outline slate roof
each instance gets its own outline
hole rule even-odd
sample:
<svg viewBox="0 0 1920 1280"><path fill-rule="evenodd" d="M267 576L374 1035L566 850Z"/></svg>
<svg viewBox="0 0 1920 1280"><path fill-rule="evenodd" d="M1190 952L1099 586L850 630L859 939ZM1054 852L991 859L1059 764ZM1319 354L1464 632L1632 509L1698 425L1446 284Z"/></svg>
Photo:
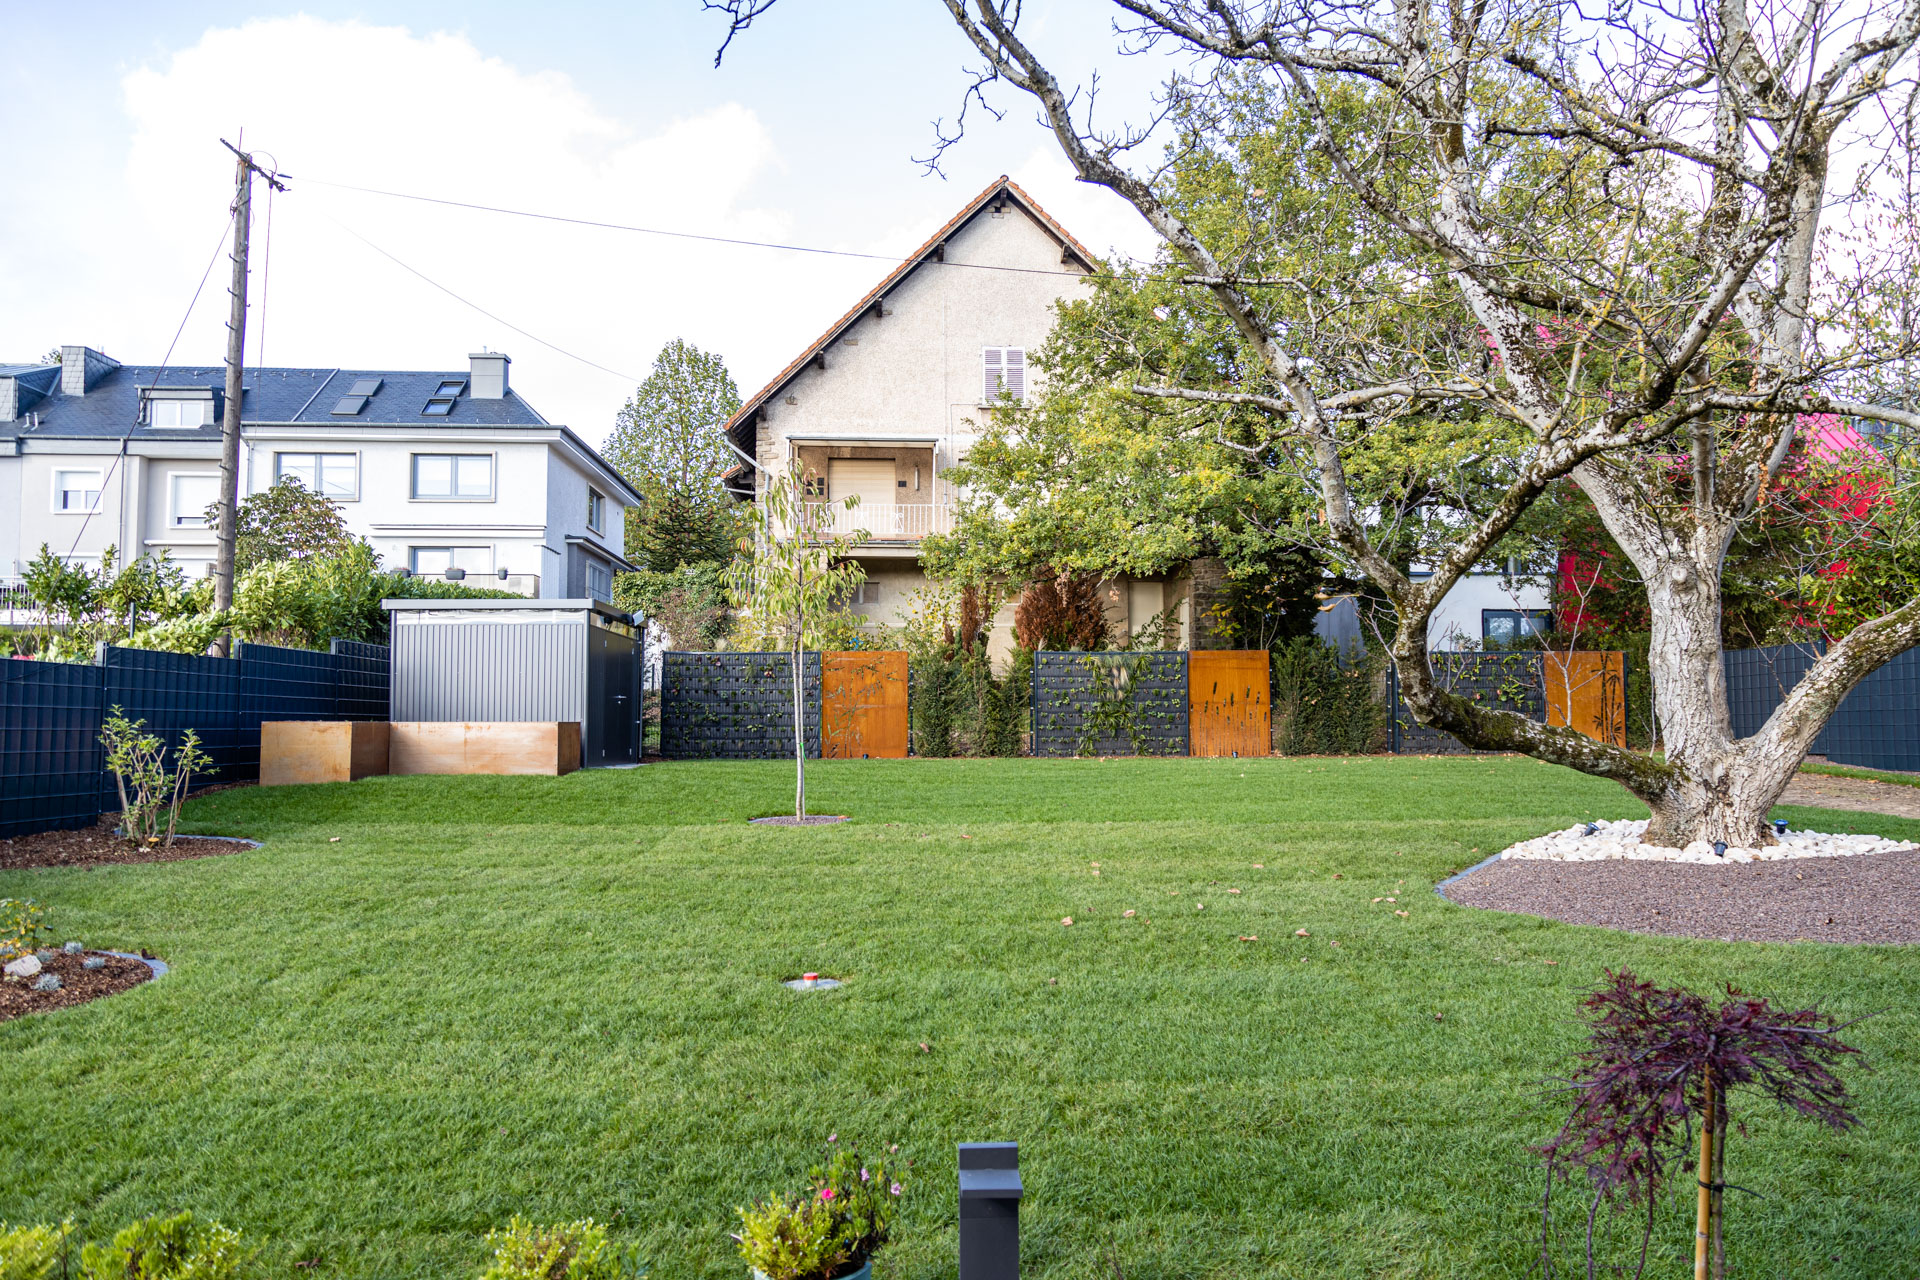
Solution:
<svg viewBox="0 0 1920 1280"><path fill-rule="evenodd" d="M918 267L996 197L1004 193L1014 199L1090 273L1096 269L1096 257L1006 174L998 176L866 294L758 392L746 400L739 411L722 426L742 452L752 455L755 446L748 428L758 410L857 320Z"/></svg>
<svg viewBox="0 0 1920 1280"><path fill-rule="evenodd" d="M428 371L274 368L248 368L243 375L243 423L295 423L405 426L413 431L448 426L549 426L545 419L511 388L502 400L474 400L470 395L470 370ZM222 367L121 366L101 376L83 397L53 393L27 407L39 420L31 429L23 418L0 430L24 438L122 438L137 419L141 389L151 386L224 388L226 371ZM381 387L357 416L334 415L331 408L361 378L381 378ZM196 428L132 427L132 439L219 439L218 422ZM469 383L446 417L426 417L420 412L443 379Z"/></svg>

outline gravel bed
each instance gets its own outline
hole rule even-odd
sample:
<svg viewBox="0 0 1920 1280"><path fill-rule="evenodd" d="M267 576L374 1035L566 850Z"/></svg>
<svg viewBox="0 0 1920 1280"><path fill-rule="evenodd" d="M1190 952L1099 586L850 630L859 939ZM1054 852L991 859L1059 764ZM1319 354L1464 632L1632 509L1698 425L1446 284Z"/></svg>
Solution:
<svg viewBox="0 0 1920 1280"><path fill-rule="evenodd" d="M1472 870L1443 887L1443 896L1460 904L1640 933L1733 941L1876 943L1920 943L1920 851L1879 853L1864 857L1828 857L1707 865L1616 858L1581 862L1502 858Z"/></svg>

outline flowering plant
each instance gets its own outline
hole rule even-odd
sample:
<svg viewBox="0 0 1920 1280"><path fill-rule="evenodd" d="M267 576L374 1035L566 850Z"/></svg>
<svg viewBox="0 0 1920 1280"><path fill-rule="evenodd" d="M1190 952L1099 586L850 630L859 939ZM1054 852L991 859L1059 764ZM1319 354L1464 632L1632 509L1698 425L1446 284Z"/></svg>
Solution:
<svg viewBox="0 0 1920 1280"><path fill-rule="evenodd" d="M850 1149L838 1148L829 1163L811 1170L807 1192L792 1196L772 1195L749 1207L740 1208L741 1229L735 1236L743 1258L766 1280L831 1280L857 1272L888 1239L893 1210L902 1188L879 1157L864 1161Z"/></svg>

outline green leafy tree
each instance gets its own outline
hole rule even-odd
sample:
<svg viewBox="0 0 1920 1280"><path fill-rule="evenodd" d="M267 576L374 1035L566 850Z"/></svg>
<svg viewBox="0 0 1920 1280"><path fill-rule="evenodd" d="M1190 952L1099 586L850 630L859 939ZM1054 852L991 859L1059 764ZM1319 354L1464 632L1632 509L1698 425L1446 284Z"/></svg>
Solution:
<svg viewBox="0 0 1920 1280"><path fill-rule="evenodd" d="M720 477L737 463L718 428L742 407L741 396L721 357L676 338L659 351L651 371L621 411L603 454L644 497L642 506L628 510L627 547L629 558L655 572L667 572L685 565L727 561L741 528L736 500L723 489Z"/></svg>
<svg viewBox="0 0 1920 1280"><path fill-rule="evenodd" d="M307 488L298 480L285 476L267 490L245 496L237 511L235 569L237 575L264 564L337 554L363 541L348 532L342 508L330 499ZM213 527L219 508L217 504L207 509L208 527Z"/></svg>
<svg viewBox="0 0 1920 1280"><path fill-rule="evenodd" d="M806 818L803 656L807 646L818 647L823 634L844 634L851 613L845 603L865 578L865 571L848 556L853 548L870 537L864 529L833 535L833 510L857 508L858 495L836 502L811 500L799 475L791 472L768 479L750 515L750 532L738 541L738 554L722 575L728 598L743 613L738 625L758 644L791 652L796 786L795 818Z"/></svg>
<svg viewBox="0 0 1920 1280"><path fill-rule="evenodd" d="M663 572L645 571L617 574L614 583L614 602L620 607L648 619L675 649L694 651L714 649L732 629L733 621L729 612L720 564L704 563Z"/></svg>

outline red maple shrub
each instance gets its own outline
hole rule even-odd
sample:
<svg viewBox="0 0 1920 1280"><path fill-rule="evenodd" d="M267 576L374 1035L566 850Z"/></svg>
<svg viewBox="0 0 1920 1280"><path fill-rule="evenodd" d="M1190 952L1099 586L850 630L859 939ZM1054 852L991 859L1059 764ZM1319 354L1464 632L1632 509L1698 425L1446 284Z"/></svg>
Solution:
<svg viewBox="0 0 1920 1280"><path fill-rule="evenodd" d="M1065 572L1034 580L1025 587L1015 608L1015 637L1018 644L1027 650L1096 650L1108 648L1111 638L1110 624L1098 598L1098 579L1094 574Z"/></svg>

